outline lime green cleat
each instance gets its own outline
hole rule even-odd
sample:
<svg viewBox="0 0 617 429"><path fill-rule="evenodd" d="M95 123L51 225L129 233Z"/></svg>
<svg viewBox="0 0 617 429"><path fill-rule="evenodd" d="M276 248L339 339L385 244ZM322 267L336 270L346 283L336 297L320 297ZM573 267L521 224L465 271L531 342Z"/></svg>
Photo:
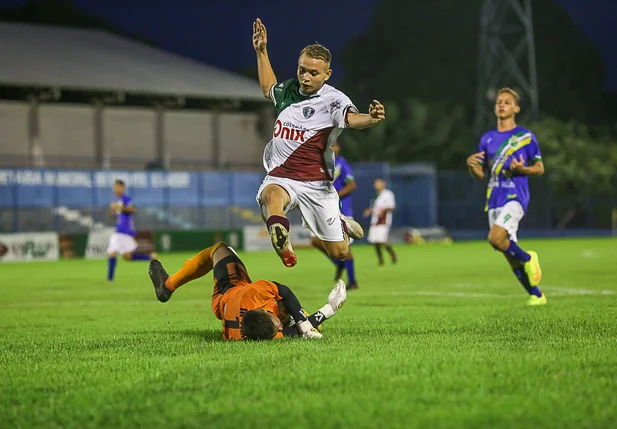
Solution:
<svg viewBox="0 0 617 429"><path fill-rule="evenodd" d="M537 297L536 295L530 295L526 305L531 306L545 305L547 304L547 300L546 296L543 292L541 297Z"/></svg>
<svg viewBox="0 0 617 429"><path fill-rule="evenodd" d="M534 251L528 251L527 253L532 257L528 262L524 263L524 269L528 277L531 286L537 286L540 284L542 277L542 271L540 266L538 254Z"/></svg>

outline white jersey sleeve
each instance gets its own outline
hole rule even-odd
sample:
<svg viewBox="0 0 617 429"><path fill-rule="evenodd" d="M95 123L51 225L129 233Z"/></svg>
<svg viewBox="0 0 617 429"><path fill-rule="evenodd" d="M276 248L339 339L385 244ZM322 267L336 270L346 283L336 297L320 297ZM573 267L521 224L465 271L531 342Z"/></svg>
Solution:
<svg viewBox="0 0 617 429"><path fill-rule="evenodd" d="M349 112L358 113L358 110L349 98L342 91L332 89L334 90L329 91L323 95L324 100L323 100L330 115L333 123L336 128L342 129L347 127L346 122L346 117Z"/></svg>

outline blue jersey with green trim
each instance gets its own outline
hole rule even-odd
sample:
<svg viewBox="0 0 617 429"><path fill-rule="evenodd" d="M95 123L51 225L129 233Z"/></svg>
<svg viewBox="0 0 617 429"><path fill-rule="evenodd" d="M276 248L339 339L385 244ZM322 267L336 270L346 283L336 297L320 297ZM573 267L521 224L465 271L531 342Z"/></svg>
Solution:
<svg viewBox="0 0 617 429"><path fill-rule="evenodd" d="M133 205L131 197L125 194L116 199L117 215L116 232L132 236L136 236L135 224L134 219L134 214L130 213L126 213L122 211L124 207L129 207Z"/></svg>
<svg viewBox="0 0 617 429"><path fill-rule="evenodd" d="M479 152L485 152L485 171L489 171L489 180L487 192L487 199L485 210L499 208L511 201L517 201L522 205L523 209L527 210L530 196L527 176L514 174L510 170L510 165L513 159L523 159L526 167L542 160L540 149L535 136L531 131L517 125L514 129L502 132L491 130L482 136L479 146Z"/></svg>
<svg viewBox="0 0 617 429"><path fill-rule="evenodd" d="M353 182L355 180L351 168L345 159L341 156L337 156L335 159L335 167L333 184L337 192L340 192L349 182ZM340 199L341 211L342 214L349 217L353 217L352 199L350 194Z"/></svg>

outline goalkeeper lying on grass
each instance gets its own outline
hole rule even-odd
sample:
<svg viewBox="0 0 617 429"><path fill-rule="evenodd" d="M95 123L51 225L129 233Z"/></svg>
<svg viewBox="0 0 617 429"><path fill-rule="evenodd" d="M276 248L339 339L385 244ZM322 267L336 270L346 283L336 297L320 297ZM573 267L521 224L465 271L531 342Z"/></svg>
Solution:
<svg viewBox="0 0 617 429"><path fill-rule="evenodd" d="M157 299L162 302L168 301L175 290L186 283L204 276L214 269L214 289L212 297L212 309L216 317L223 322L223 338L229 340L264 340L299 335L305 338L323 338L322 334L317 330L321 323L333 316L344 303L346 298L346 287L342 280L338 282L329 295L328 302L316 313L309 316L302 308L297 298L290 288L280 283L262 280L252 282L242 261L233 249L223 242L219 242L187 260L179 271L169 276L158 259L150 262L149 275L154 286Z"/></svg>

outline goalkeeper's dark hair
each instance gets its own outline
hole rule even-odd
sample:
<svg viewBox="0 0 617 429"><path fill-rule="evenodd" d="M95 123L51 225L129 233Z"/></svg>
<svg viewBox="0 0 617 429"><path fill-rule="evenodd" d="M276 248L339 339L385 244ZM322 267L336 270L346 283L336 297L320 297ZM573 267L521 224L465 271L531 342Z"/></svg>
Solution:
<svg viewBox="0 0 617 429"><path fill-rule="evenodd" d="M273 321L270 316L266 311L258 310L249 310L243 315L241 326L241 331L244 337L250 340L271 340L276 335L277 331Z"/></svg>

